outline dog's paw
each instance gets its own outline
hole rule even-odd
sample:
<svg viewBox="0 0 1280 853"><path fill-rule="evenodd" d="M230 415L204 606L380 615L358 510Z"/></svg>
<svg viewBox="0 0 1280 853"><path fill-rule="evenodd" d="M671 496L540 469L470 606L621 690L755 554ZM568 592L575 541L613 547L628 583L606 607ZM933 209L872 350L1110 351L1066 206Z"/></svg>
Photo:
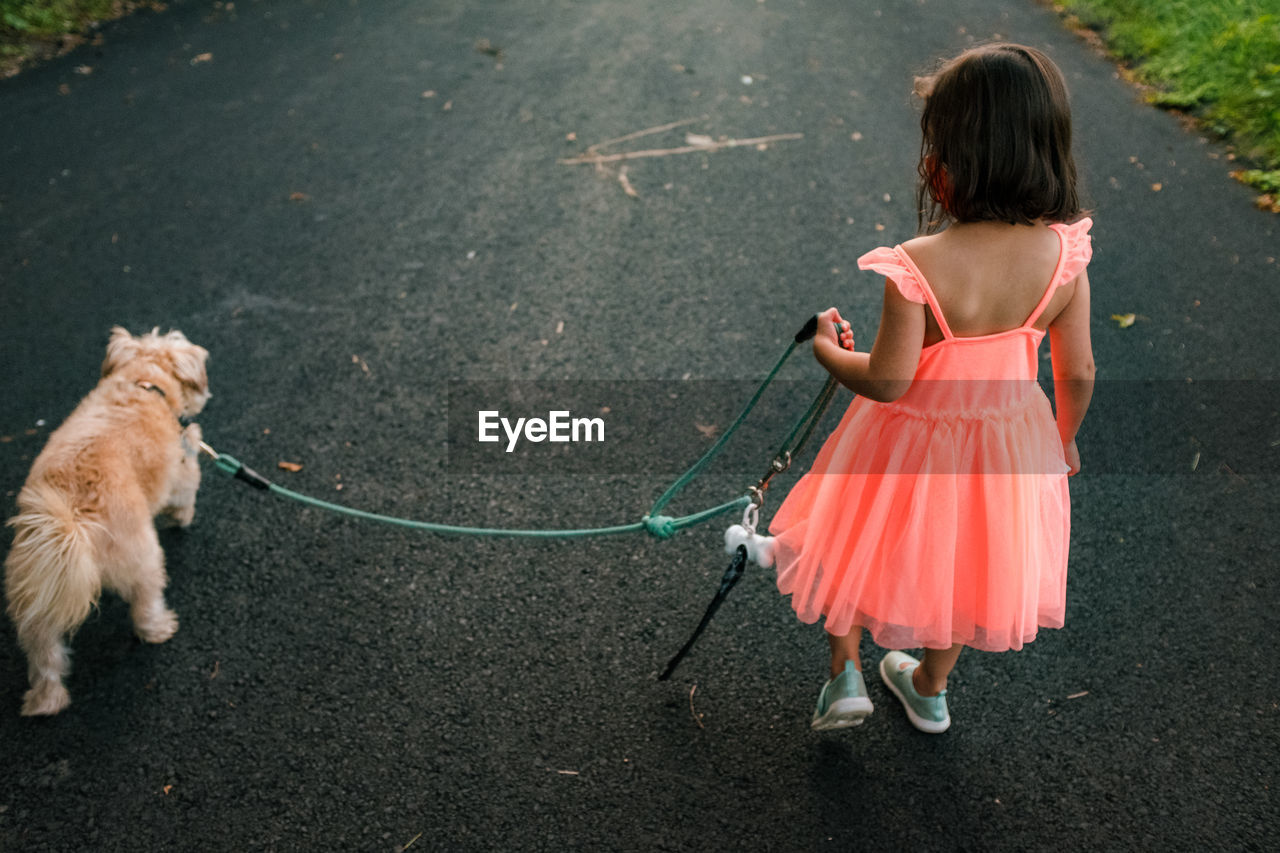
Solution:
<svg viewBox="0 0 1280 853"><path fill-rule="evenodd" d="M149 615L145 621L135 621L135 632L139 638L145 642L155 644L162 643L170 639L176 632L179 626L177 614L169 609L163 608Z"/></svg>
<svg viewBox="0 0 1280 853"><path fill-rule="evenodd" d="M70 705L69 693L61 681L44 679L25 693L21 712L22 716L44 716L55 715Z"/></svg>

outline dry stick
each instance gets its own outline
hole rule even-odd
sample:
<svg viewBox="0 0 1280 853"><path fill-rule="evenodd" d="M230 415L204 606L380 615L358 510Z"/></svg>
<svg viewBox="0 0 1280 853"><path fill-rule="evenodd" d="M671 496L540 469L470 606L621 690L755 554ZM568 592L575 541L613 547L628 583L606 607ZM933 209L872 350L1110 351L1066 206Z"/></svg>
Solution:
<svg viewBox="0 0 1280 853"><path fill-rule="evenodd" d="M596 154L599 149L610 145L666 131L707 118L703 117L683 120L635 132L616 138L593 144L587 148L587 154Z"/></svg>
<svg viewBox="0 0 1280 853"><path fill-rule="evenodd" d="M639 195L627 177L627 166L623 166L619 169L618 180L627 196L638 199ZM603 168L598 163L597 168Z"/></svg>
<svg viewBox="0 0 1280 853"><path fill-rule="evenodd" d="M700 152L711 153L724 149L767 144L773 142L803 139L803 133L790 133L749 139L730 139L705 145L691 145L667 149L653 149L604 155L598 154L585 154L573 158L557 160L560 165L598 164L616 162L633 159L650 158Z"/></svg>
<svg viewBox="0 0 1280 853"><path fill-rule="evenodd" d="M692 715L699 728L705 729L705 725L701 722L700 715L695 711L693 703L693 696L697 686L695 683L691 688L689 695L689 704Z"/></svg>

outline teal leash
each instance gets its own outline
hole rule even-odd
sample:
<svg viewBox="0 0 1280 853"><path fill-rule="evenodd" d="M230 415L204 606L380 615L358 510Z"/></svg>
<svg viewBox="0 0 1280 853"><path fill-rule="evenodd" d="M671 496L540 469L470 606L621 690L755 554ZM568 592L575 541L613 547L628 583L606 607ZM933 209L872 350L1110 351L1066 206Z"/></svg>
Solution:
<svg viewBox="0 0 1280 853"><path fill-rule="evenodd" d="M808 409L796 423L763 477L741 497L691 514L675 517L660 514L662 509L719 454L731 436L744 422L799 344L813 337L818 326L815 315L796 335L736 419L712 447L664 492L640 521L628 524L590 528L554 529L522 529L461 526L407 519L359 510L308 496L273 483L229 454L218 452L202 441L199 448L213 459L217 471L253 487L299 503L342 515L389 525L447 535L536 538L575 538L623 534L645 531L662 540L669 539L679 531L735 510L745 510L749 505L761 506L771 478L787 469L803 447L829 404L838 383L830 378Z"/></svg>

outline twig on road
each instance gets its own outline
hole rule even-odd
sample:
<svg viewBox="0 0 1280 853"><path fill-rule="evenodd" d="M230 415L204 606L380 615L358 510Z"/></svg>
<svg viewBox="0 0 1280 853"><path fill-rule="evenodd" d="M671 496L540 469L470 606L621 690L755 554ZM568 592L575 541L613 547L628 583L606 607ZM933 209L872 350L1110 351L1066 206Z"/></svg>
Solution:
<svg viewBox="0 0 1280 853"><path fill-rule="evenodd" d="M581 155L557 160L559 165L593 165L599 175L612 174L606 165L631 160L682 155L692 153L711 153L734 148L753 146L763 151L770 143L803 139L802 133L786 133L745 139L727 138L716 140L707 135L687 133L685 137L686 144L682 146L610 153L602 153L602 149L625 142L669 131L708 118L704 116L671 122L637 131L590 145ZM627 197L638 198L639 194L627 176L626 168L622 167L617 176L620 185Z"/></svg>
<svg viewBox="0 0 1280 853"><path fill-rule="evenodd" d="M701 714L698 714L694 708L693 701L694 692L696 691L697 686L695 683L691 688L689 695L689 705L692 717L700 729L705 729L705 725L701 722Z"/></svg>
<svg viewBox="0 0 1280 853"><path fill-rule="evenodd" d="M705 116L681 120L631 133L591 145L586 150L586 154L596 154L600 149L615 144L663 132L708 118Z"/></svg>
<svg viewBox="0 0 1280 853"><path fill-rule="evenodd" d="M746 139L727 139L714 141L708 144L687 145L673 148L640 150L611 154L585 153L576 157L561 159L556 162L563 165L602 164L634 159L670 156L691 153L711 153L731 148L766 145L773 142L803 139L802 133L787 133Z"/></svg>

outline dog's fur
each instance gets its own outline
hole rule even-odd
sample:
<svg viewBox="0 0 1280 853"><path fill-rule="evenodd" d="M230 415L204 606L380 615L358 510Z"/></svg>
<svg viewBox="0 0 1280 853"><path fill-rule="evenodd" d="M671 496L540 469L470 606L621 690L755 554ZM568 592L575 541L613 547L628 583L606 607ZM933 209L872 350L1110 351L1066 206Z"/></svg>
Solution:
<svg viewBox="0 0 1280 853"><path fill-rule="evenodd" d="M129 601L135 631L143 641L162 643L177 631L178 619L162 595L168 579L153 519L162 512L184 527L192 522L200 476L197 454L202 433L196 423L183 428L178 418L196 415L207 401L206 351L175 330L160 336L158 329L136 338L118 326L111 331L100 382L50 437L17 498L19 513L7 522L16 531L5 565L6 607L28 661L30 688L24 696L22 715L53 715L71 702L62 680L69 667L65 639L83 623L105 586Z"/></svg>

